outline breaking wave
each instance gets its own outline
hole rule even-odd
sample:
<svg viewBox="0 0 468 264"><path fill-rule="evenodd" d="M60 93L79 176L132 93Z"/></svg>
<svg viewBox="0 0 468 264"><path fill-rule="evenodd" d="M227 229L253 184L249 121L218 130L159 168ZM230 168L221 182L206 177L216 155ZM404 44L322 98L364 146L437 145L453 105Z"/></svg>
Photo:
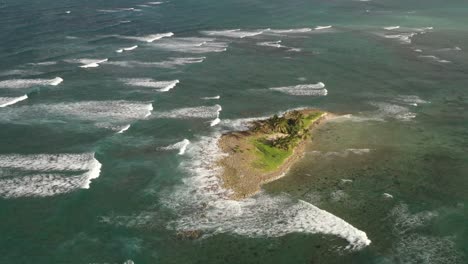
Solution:
<svg viewBox="0 0 468 264"><path fill-rule="evenodd" d="M22 95L24 96L16 97L0 97L0 108L12 105L17 103L18 102L28 99L28 96L26 95Z"/></svg>
<svg viewBox="0 0 468 264"><path fill-rule="evenodd" d="M340 237L349 242L348 249L358 250L368 246L371 242L364 233L338 217L302 200L297 201L285 195L273 197L262 193L250 198L237 201L228 199L230 191L223 188L218 176L223 170L216 165L219 158L225 155L219 148L217 143L222 131L211 137L202 137L199 142L192 144L191 148L187 150L188 160L182 162L181 167L191 175L184 179L184 183L162 197L163 203L168 207L179 213L179 218L169 224L167 228L183 231L200 230L206 235L211 235L223 233L229 233L252 237L277 237L292 233L328 234Z"/></svg>
<svg viewBox="0 0 468 264"><path fill-rule="evenodd" d="M178 155L184 155L185 152L187 148L190 143L191 142L187 139L185 139L181 141L171 145L164 147L160 148L163 150L179 150Z"/></svg>
<svg viewBox="0 0 468 264"><path fill-rule="evenodd" d="M169 32L167 33L153 34L139 37L137 36L131 36L113 35L110 36L123 39L135 40L143 42L151 43L157 40L159 40L163 38L171 37L175 34L171 32Z"/></svg>
<svg viewBox="0 0 468 264"><path fill-rule="evenodd" d="M165 81L157 81L153 79L149 78L133 78L129 79L120 79L126 84L132 86L154 88L161 92L166 92L174 88L179 82L179 80Z"/></svg>
<svg viewBox="0 0 468 264"><path fill-rule="evenodd" d="M117 53L121 53L125 51L131 51L139 47L137 46L139 45L135 45L130 47L124 48L123 48L116 50Z"/></svg>
<svg viewBox="0 0 468 264"><path fill-rule="evenodd" d="M102 164L94 158L94 153L87 153L85 154L50 154L28 155L0 155L0 169L9 169L8 173L0 178L0 196L6 198L31 197L43 197L66 193L79 189L88 189L92 179L99 177Z"/></svg>
<svg viewBox="0 0 468 264"><path fill-rule="evenodd" d="M155 117L160 118L171 118L180 119L199 118L204 119L217 118L219 117L219 113L222 109L220 105L213 106L207 106L193 107L177 109L172 110L168 111L155 113Z"/></svg>
<svg viewBox="0 0 468 264"><path fill-rule="evenodd" d="M20 89L21 88L30 88L36 86L56 86L63 82L63 79L59 77L55 77L57 78L49 79L16 79L10 80L0 81L0 88L16 89L16 88Z"/></svg>
<svg viewBox="0 0 468 264"><path fill-rule="evenodd" d="M202 31L201 33L206 35L213 36L218 36L232 38L243 38L256 36L270 30L270 29L257 30L251 31L244 31L240 29L234 29L232 30L228 30L208 31Z"/></svg>
<svg viewBox="0 0 468 264"><path fill-rule="evenodd" d="M168 68L172 68L189 64L200 63L204 61L206 57L187 57L183 58L170 58L169 60L160 62L152 62L130 61L116 61L108 62L107 64L115 66L124 67L147 67Z"/></svg>
<svg viewBox="0 0 468 264"><path fill-rule="evenodd" d="M316 84L305 84L293 86L279 87L270 88L270 90L277 91L291 95L298 96L326 96L328 93L327 89L325 89L325 84L321 82L320 82Z"/></svg>
<svg viewBox="0 0 468 264"><path fill-rule="evenodd" d="M153 47L164 50L171 51L187 53L191 53L198 54L215 52L223 52L227 50L228 44L225 42L216 41L216 39L212 38L206 38L188 37L186 38L177 38L165 39L151 45Z"/></svg>

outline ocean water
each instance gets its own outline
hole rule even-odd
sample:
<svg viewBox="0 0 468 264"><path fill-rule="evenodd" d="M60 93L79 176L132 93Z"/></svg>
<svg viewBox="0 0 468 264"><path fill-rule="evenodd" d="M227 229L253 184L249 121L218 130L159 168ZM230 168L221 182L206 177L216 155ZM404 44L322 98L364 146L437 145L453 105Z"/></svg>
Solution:
<svg viewBox="0 0 468 264"><path fill-rule="evenodd" d="M0 1L0 263L383 263L468 263L468 36L467 1L368 0L297 0L285 1L249 0L213 1L175 0L156 2L132 0L96 1ZM217 176L216 160L223 155L215 143L223 132L246 128L247 121L300 107L322 108L338 116L317 129L303 159L282 178L266 185L259 195L240 201L231 201ZM197 240L182 239L178 233L199 230L203 236Z"/></svg>

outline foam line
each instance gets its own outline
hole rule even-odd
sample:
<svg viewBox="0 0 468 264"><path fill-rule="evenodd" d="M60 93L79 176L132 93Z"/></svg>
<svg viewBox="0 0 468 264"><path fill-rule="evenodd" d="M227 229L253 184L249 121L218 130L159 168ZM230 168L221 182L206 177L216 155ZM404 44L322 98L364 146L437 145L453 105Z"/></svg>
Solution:
<svg viewBox="0 0 468 264"><path fill-rule="evenodd" d="M7 198L30 197L43 197L56 195L73 191L77 189L88 189L92 180L99 177L102 165L94 156L94 152L84 154L48 154L26 155L0 155L0 168L12 169L9 175L0 177L0 196Z"/></svg>
<svg viewBox="0 0 468 264"><path fill-rule="evenodd" d="M218 118L219 112L223 109L218 104L214 106L207 106L193 107L176 109L168 111L155 113L155 116L159 118L166 118L183 119L198 118L203 119Z"/></svg>
<svg viewBox="0 0 468 264"><path fill-rule="evenodd" d="M48 86L46 85L56 86L64 81L63 80L63 79L59 77L55 77L57 78L49 79L16 79L10 80L0 81L0 88L17 89L26 88L30 88L36 86Z"/></svg>
<svg viewBox="0 0 468 264"><path fill-rule="evenodd" d="M207 100L219 100L221 98L218 94L218 96L208 97L203 97L200 99Z"/></svg>
<svg viewBox="0 0 468 264"><path fill-rule="evenodd" d="M398 29L401 27L399 26L390 26L388 27L384 27L385 30L393 30Z"/></svg>
<svg viewBox="0 0 468 264"><path fill-rule="evenodd" d="M270 90L278 91L284 93L291 95L298 96L325 96L329 93L327 89L325 89L325 84L321 82L320 82L316 84L305 84L293 86L279 87L270 88Z"/></svg>
<svg viewBox="0 0 468 264"><path fill-rule="evenodd" d="M174 88L180 82L179 80L165 81L159 81L149 78L131 78L129 79L121 79L124 83L130 86L143 87L150 88L154 88L161 92L166 92Z"/></svg>
<svg viewBox="0 0 468 264"><path fill-rule="evenodd" d="M329 29L333 27L330 25L326 26L319 26L315 27L314 31L315 30L320 30Z"/></svg>
<svg viewBox="0 0 468 264"><path fill-rule="evenodd" d="M171 145L164 147L160 148L163 150L179 150L178 155L184 155L187 148L190 143L191 142L187 139L185 139L181 141Z"/></svg>
<svg viewBox="0 0 468 264"><path fill-rule="evenodd" d="M130 124L125 126L123 128L116 133L121 134L128 130L131 126Z"/></svg>
<svg viewBox="0 0 468 264"><path fill-rule="evenodd" d="M0 97L0 108L6 107L17 103L18 102L28 99L28 96L26 95L22 95L24 96L16 97Z"/></svg>

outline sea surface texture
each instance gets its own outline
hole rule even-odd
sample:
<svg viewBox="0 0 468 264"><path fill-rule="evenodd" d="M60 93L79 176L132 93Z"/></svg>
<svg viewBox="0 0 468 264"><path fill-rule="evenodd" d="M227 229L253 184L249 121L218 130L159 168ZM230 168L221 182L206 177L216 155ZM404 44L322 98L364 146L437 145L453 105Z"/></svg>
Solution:
<svg viewBox="0 0 468 264"><path fill-rule="evenodd" d="M141 0L8 0L0 2L0 263L70 264L229 263L378 263L459 264L468 263L468 4L466 0L185 0L149 1ZM216 143L223 133L247 128L249 121L304 107L323 109L338 116L317 128L303 158L282 178L265 185L258 195L238 201L229 200L230 191L223 188L217 161L224 155Z"/></svg>

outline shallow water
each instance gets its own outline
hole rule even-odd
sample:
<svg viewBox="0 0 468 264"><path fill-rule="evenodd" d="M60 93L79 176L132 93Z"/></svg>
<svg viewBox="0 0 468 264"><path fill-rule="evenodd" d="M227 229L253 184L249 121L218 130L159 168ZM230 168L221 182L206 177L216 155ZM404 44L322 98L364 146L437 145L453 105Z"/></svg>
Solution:
<svg viewBox="0 0 468 264"><path fill-rule="evenodd" d="M464 263L468 262L467 157L468 128L467 53L468 49L466 3L462 1L410 1L388 0L360 1L211 1L180 0L161 3L121 0L110 1L8 1L0 4L0 106L0 178L0 263L124 263L127 259L137 263ZM265 186L261 194L246 201L234 202L225 199L227 194L216 177L217 169L214 164L219 155L215 142L221 132L244 128L249 119L267 116L298 107L317 107L341 115L318 128L304 158L282 178ZM197 240L180 240L176 233L184 230L201 230L205 236Z"/></svg>

